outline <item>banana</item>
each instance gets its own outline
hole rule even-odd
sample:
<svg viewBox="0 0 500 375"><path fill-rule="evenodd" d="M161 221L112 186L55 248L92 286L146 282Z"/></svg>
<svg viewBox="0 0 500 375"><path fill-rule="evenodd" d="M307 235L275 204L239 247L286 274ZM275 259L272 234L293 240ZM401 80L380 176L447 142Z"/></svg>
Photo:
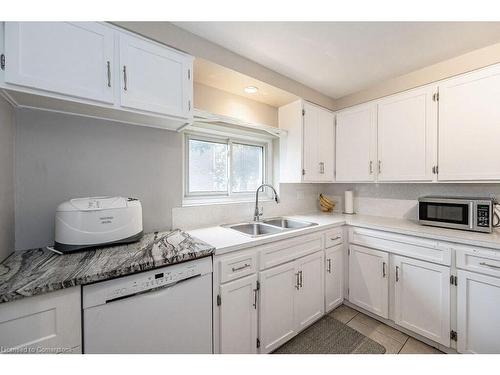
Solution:
<svg viewBox="0 0 500 375"><path fill-rule="evenodd" d="M321 193L319 197L320 203L320 204L325 211L332 211L336 204L327 197L322 194Z"/></svg>

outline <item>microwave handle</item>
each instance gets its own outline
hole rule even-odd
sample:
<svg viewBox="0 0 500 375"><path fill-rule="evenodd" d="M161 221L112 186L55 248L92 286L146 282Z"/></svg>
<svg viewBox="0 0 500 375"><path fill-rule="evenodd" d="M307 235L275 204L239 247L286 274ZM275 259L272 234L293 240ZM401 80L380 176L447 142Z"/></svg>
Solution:
<svg viewBox="0 0 500 375"><path fill-rule="evenodd" d="M469 227L470 229L474 229L474 222L475 224L474 215L474 202L469 202Z"/></svg>

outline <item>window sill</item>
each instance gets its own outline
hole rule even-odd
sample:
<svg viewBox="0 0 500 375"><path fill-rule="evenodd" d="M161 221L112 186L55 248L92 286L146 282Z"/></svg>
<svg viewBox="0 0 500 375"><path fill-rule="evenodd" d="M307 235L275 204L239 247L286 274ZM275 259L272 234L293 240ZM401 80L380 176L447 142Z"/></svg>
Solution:
<svg viewBox="0 0 500 375"><path fill-rule="evenodd" d="M225 205L247 203L255 203L255 195L251 196L239 197L238 198L232 197L218 197L214 198L210 197L190 198L184 198L182 203L182 207L208 206L211 205ZM268 202L273 201L272 197L263 194L259 196L259 203L264 202Z"/></svg>

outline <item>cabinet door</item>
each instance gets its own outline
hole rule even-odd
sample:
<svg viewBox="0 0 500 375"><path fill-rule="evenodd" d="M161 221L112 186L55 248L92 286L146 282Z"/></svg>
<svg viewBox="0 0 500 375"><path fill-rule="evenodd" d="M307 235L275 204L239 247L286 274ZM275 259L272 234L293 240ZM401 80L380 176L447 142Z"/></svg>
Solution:
<svg viewBox="0 0 500 375"><path fill-rule="evenodd" d="M432 85L413 90L381 100L378 104L378 164L378 181L433 181L433 167L436 163L437 147L437 102L433 100L433 96L437 91L437 86Z"/></svg>
<svg viewBox="0 0 500 375"><path fill-rule="evenodd" d="M500 94L500 64L467 74L442 82L439 86L439 172L438 179L444 181L457 180L500 180L500 147L498 147L498 140L500 136Z"/></svg>
<svg viewBox="0 0 500 375"><path fill-rule="evenodd" d="M244 354L255 354L257 350L256 342L257 336L257 274L220 285L220 291L221 301L219 321L220 333L220 353L225 354L237 353Z"/></svg>
<svg viewBox="0 0 500 375"><path fill-rule="evenodd" d="M120 35L121 105L124 107L178 117L189 117L191 112L192 94L192 83L191 79L192 63L192 58L160 45L127 35Z"/></svg>
<svg viewBox="0 0 500 375"><path fill-rule="evenodd" d="M113 67L114 35L113 29L101 24L93 22L5 22L5 53L6 57L5 80L8 83L96 101L110 103L114 102L112 71Z"/></svg>
<svg viewBox="0 0 500 375"><path fill-rule="evenodd" d="M299 287L296 298L295 307L296 311L295 315L297 327L297 331L300 331L321 317L324 313L324 290L323 267L324 253L321 251L299 259L296 262L297 271L299 275Z"/></svg>
<svg viewBox="0 0 500 375"><path fill-rule="evenodd" d="M366 310L385 318L388 318L388 253L355 245L350 245L349 266L349 301L354 304Z"/></svg>
<svg viewBox="0 0 500 375"><path fill-rule="evenodd" d="M500 321L499 317L500 305L500 279L493 277L478 274L459 270L457 274L458 278L458 291L457 302L458 308L457 347L457 351L461 353L500 353L500 341L499 337L500 329Z"/></svg>
<svg viewBox="0 0 500 375"><path fill-rule="evenodd" d="M345 110L337 113L336 118L336 181L341 182L367 182L375 180L376 170L376 109L376 105L370 103Z"/></svg>
<svg viewBox="0 0 500 375"><path fill-rule="evenodd" d="M421 335L446 346L450 345L450 268L445 266L398 256L392 256L392 270L394 274L395 286L395 300L394 307L395 323Z"/></svg>
<svg viewBox="0 0 500 375"><path fill-rule="evenodd" d="M303 177L303 181L312 182L332 182L334 177L334 115L329 111L320 107L304 102L304 128L303 133L304 137L303 146L303 166L305 173Z"/></svg>
<svg viewBox="0 0 500 375"><path fill-rule="evenodd" d="M261 342L260 353L269 353L287 341L296 334L296 328L294 316L295 307L295 295L299 287L298 280L298 273L295 268L295 262L292 262L279 266L260 272L259 277L261 284L260 297L260 316L259 335Z"/></svg>
<svg viewBox="0 0 500 375"><path fill-rule="evenodd" d="M343 245L338 245L325 250L325 308L326 312L330 311L339 305L343 302L343 294L344 262L344 257L343 255L344 249Z"/></svg>

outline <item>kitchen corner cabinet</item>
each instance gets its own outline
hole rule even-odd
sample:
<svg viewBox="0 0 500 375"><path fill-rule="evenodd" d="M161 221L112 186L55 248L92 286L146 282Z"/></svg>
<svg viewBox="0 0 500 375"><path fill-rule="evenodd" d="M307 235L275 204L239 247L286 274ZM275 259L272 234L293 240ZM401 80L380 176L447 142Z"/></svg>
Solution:
<svg viewBox="0 0 500 375"><path fill-rule="evenodd" d="M257 339L257 303L258 283L256 274L221 285L220 288L220 300L219 331L220 329L219 339L220 353L229 354L253 354L257 353L256 341Z"/></svg>
<svg viewBox="0 0 500 375"><path fill-rule="evenodd" d="M337 112L336 117L336 182L370 182L375 181L377 170L377 120L376 116L377 110L376 104L368 103Z"/></svg>
<svg viewBox="0 0 500 375"><path fill-rule="evenodd" d="M81 288L78 286L10 302L0 304L0 347L7 352L11 351L15 353L81 353L81 343L82 339L81 330Z"/></svg>
<svg viewBox="0 0 500 375"><path fill-rule="evenodd" d="M394 323L448 347L450 343L450 267L431 263L400 256L392 255L391 264L395 288L394 313Z"/></svg>
<svg viewBox="0 0 500 375"><path fill-rule="evenodd" d="M500 149L498 142L500 135L500 64L466 74L439 83L439 181L490 180L500 180Z"/></svg>
<svg viewBox="0 0 500 375"><path fill-rule="evenodd" d="M280 139L280 182L285 183L316 182L334 182L335 128L335 117L332 112L303 100L299 100L279 108L279 128L287 130L287 135Z"/></svg>
<svg viewBox="0 0 500 375"><path fill-rule="evenodd" d="M368 311L387 319L388 313L389 257L388 253L361 246L353 245L349 245L349 293L348 298L350 302Z"/></svg>
<svg viewBox="0 0 500 375"><path fill-rule="evenodd" d="M458 287L457 303L458 307L457 328L457 351L461 353L497 354L500 353L500 341L499 337L500 327L499 311L500 301L500 278L488 276L477 273L458 270L457 274L458 280Z"/></svg>
<svg viewBox="0 0 500 375"><path fill-rule="evenodd" d="M377 147L378 158L377 165L377 181L431 181L435 178L434 168L437 164L437 128L438 114L437 95L438 89L436 85L431 85L408 91L388 97L377 102L378 110L377 132L378 136Z"/></svg>
<svg viewBox="0 0 500 375"><path fill-rule="evenodd" d="M261 344L260 353L266 353L271 352L293 337L298 332L320 318L324 314L323 275L323 252L320 251L294 261L260 272L259 277L261 285L260 296L260 324L259 335Z"/></svg>
<svg viewBox="0 0 500 375"><path fill-rule="evenodd" d="M332 310L343 302L344 274L344 248L343 243L332 247L325 250L325 312L328 312Z"/></svg>

